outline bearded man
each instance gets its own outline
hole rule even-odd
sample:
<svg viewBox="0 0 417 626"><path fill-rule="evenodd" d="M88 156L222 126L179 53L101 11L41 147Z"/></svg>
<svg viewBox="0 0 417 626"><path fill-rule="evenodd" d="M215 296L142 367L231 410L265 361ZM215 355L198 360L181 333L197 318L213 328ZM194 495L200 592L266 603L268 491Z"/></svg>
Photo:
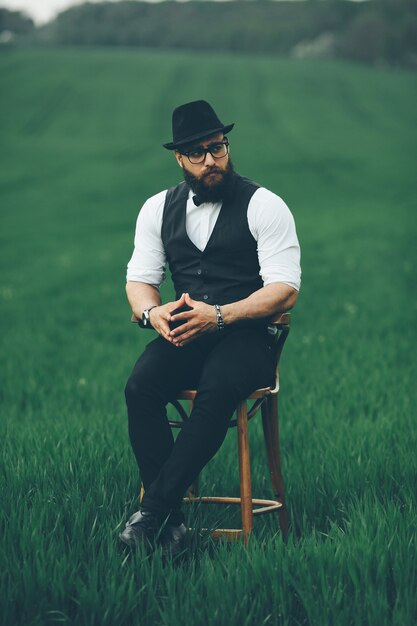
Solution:
<svg viewBox="0 0 417 626"><path fill-rule="evenodd" d="M235 172L229 154L230 148L227 136L235 124L223 125L209 103L199 100L176 107L172 119L173 141L163 146L173 152L184 176L183 182L148 199L143 206L137 220L134 251L127 269L127 296L133 312L144 328L155 328L159 336L149 343L133 369L125 390L131 443L145 491L140 510L131 516L120 538L130 546L142 543L149 547L161 543L164 553L176 555L182 548L186 531L181 504L185 491L220 447L228 430L228 423L238 403L256 389L273 384L275 369L273 339L268 332L268 319L292 308L296 302L300 285L300 250L292 214L282 199L270 191ZM197 389L197 393L191 415L175 441L167 419L166 404L185 388ZM169 266L176 294L176 301L162 303L159 288L163 280L166 262Z"/></svg>

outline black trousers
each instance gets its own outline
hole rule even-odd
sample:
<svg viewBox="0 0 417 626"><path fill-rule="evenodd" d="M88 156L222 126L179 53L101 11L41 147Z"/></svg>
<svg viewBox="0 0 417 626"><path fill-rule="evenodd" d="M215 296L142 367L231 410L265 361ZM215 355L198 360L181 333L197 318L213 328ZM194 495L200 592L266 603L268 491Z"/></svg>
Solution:
<svg viewBox="0 0 417 626"><path fill-rule="evenodd" d="M273 384L275 364L271 338L265 328L233 328L205 335L179 349L160 337L150 342L137 362L127 383L125 391L128 412L129 436L145 490L142 507L165 516L170 515L172 523L180 523L183 519L181 504L184 494L189 486L220 447L227 433L229 421L238 403L257 388ZM167 419L166 405L180 390L193 387L197 392L192 412L189 419L178 435L175 441Z"/></svg>

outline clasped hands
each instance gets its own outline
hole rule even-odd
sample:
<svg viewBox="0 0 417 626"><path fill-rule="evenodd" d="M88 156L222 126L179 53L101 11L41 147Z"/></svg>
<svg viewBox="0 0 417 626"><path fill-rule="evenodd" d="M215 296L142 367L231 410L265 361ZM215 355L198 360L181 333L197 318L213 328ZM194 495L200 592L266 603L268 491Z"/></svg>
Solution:
<svg viewBox="0 0 417 626"><path fill-rule="evenodd" d="M176 301L152 308L150 312L150 321L154 329L165 339L178 347L182 347L204 333L217 331L217 314L214 306L206 304L202 302L193 300L186 292ZM174 311L185 306L190 306L191 310L186 311L175 314ZM175 322L181 324L174 329L171 329L170 323Z"/></svg>

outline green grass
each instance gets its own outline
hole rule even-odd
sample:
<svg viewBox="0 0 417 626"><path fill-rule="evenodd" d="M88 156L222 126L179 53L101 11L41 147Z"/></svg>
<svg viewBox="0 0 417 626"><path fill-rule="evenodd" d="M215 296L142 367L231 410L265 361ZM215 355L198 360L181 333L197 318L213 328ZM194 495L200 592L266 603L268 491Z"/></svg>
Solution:
<svg viewBox="0 0 417 626"><path fill-rule="evenodd" d="M4 443L1 474L0 614L4 625L38 626L57 622L84 626L146 625L415 626L417 615L416 525L415 316L416 77L412 74L377 71L349 64L312 63L251 57L166 54L155 52L63 49L53 51L8 50L1 53L0 180L2 214L0 291L2 318L1 436ZM273 517L259 518L248 549L193 537L187 559L177 567L138 555L126 556L116 540L120 528L137 505L138 476L128 442L123 386L148 337L129 324L130 311L124 296L125 265L130 257L137 209L147 197L180 179L172 158L160 145L170 139L170 113L175 104L201 97L211 100L225 123L237 121L230 138L236 169L281 194L293 211L302 248L303 286L282 360L280 405L283 469L292 526L289 542L283 545ZM236 440L232 433L201 477L205 494L237 494ZM254 496L269 496L269 488L259 418L250 423ZM217 522L218 510L190 511L189 524L206 526ZM220 523L236 523L235 511L224 511Z"/></svg>

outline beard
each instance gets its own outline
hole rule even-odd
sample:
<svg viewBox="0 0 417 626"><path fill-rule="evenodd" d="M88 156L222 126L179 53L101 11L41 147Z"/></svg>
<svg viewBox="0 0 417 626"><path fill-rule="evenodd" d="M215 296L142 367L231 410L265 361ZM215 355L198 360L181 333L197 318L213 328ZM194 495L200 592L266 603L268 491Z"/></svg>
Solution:
<svg viewBox="0 0 417 626"><path fill-rule="evenodd" d="M223 200L229 188L235 173L232 161L229 158L227 166L225 170L219 169L215 164L211 167L200 177L196 177L184 168L182 169L185 182L192 190L196 195L201 203L208 202L215 203ZM209 176L212 172L218 175L215 179L211 180Z"/></svg>

